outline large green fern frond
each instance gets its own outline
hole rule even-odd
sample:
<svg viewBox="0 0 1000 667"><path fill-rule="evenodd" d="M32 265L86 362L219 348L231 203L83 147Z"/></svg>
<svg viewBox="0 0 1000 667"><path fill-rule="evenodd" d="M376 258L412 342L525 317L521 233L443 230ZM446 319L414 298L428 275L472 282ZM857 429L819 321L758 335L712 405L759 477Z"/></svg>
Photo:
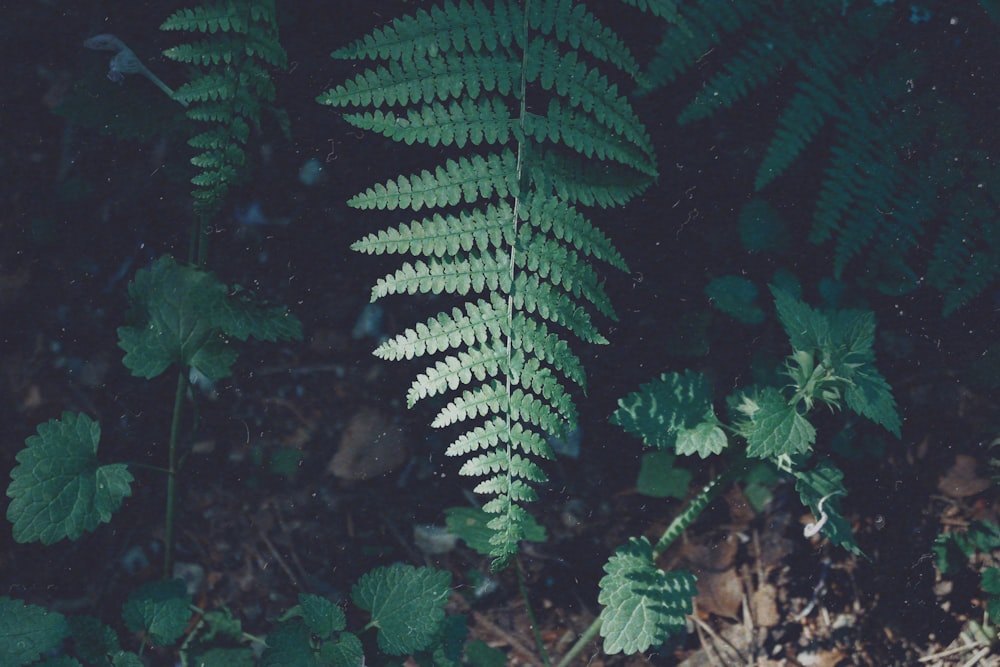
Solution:
<svg viewBox="0 0 1000 667"><path fill-rule="evenodd" d="M638 73L638 66L621 39L581 4L568 0L508 2L449 1L400 19L333 53L335 57L370 60L371 66L319 97L321 103L355 108L344 116L351 124L407 144L421 143L447 150L439 166L385 180L350 199L348 204L359 209L430 211L427 215L366 236L352 246L360 252L411 256L374 285L372 299L403 293L446 294L460 303L384 342L375 353L386 360L436 356L414 380L407 395L408 404L442 396L446 401L432 424L437 427L464 425L446 453L466 458L460 474L482 478L475 490L493 496L484 508L493 514L493 554L501 563L516 551L527 515L523 505L537 497L533 487L547 479L538 461L553 456L546 438L573 430L578 415L567 384L585 387L583 365L570 346L570 336L593 344L606 342L593 318L615 316L594 259L623 270L626 264L606 236L587 219L582 206L620 206L647 187L658 173L648 134L615 82ZM668 16L674 3L660 1L647 3Z"/></svg>
<svg viewBox="0 0 1000 667"><path fill-rule="evenodd" d="M679 113L679 122L689 122L727 108L780 76L781 83L767 90L781 100L790 83L792 93L783 100L775 129L756 173L755 189L762 190L784 174L810 146L831 144L813 217L812 241L833 243L833 271L838 278L853 274L859 282L888 293L899 293L925 283L942 292L946 314L977 296L999 277L990 260L1000 254L993 228L1000 214L996 195L979 191L992 181L977 174L982 163L967 156L983 153L983 139L962 131L967 107L975 106L978 94L942 96L941 91L954 89L953 74L930 54L944 48L945 19L934 15L932 28L915 27L923 20L907 6L884 2L824 3L717 2L713 0L693 0L679 5L655 58L641 77L644 91L671 81L690 69L711 67L715 49L727 54L693 100ZM997 44L995 23L980 21L967 39ZM951 21L971 25L978 8L964 5ZM992 2L981 5L992 17Z"/></svg>
<svg viewBox="0 0 1000 667"><path fill-rule="evenodd" d="M274 99L275 92L269 69L287 67L287 57L278 40L274 0L221 0L216 2L177 11L165 20L160 29L207 35L200 39L172 47L164 52L167 58L199 66L199 74L175 92L175 98L189 105L188 116L197 121L208 124L210 128L188 141L199 152L191 161L201 171L192 179L196 211L205 219L211 218L221 206L231 187L243 178L246 157L244 149L252 127L259 126L262 108Z"/></svg>

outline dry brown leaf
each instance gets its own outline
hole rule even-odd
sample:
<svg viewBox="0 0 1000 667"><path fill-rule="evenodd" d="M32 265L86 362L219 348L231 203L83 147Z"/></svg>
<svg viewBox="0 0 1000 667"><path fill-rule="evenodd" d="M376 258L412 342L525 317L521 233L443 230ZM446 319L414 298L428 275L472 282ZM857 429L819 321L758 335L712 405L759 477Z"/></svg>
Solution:
<svg viewBox="0 0 1000 667"><path fill-rule="evenodd" d="M403 430L392 418L389 414L379 408L367 406L360 409L349 421L341 437L337 452L328 464L327 472L339 478L347 480L366 480L386 474L397 468L407 459L407 439Z"/></svg>
<svg viewBox="0 0 1000 667"><path fill-rule="evenodd" d="M955 463L941 479L938 484L938 488L941 493L952 498L964 498L979 494L991 486L991 480L979 476L977 472L977 462L974 457L966 455L957 455Z"/></svg>

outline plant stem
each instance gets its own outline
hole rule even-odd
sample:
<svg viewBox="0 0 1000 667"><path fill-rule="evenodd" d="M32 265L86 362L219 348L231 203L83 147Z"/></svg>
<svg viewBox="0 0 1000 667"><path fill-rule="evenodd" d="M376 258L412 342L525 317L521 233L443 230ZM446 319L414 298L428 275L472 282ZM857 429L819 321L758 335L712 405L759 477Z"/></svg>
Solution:
<svg viewBox="0 0 1000 667"><path fill-rule="evenodd" d="M167 470L167 481L164 546L164 565L163 574L164 578L171 578L173 569L173 546L174 518L176 499L176 463L177 443L179 435L184 395L187 388L187 379L183 369L178 375L169 440Z"/></svg>
<svg viewBox="0 0 1000 667"><path fill-rule="evenodd" d="M690 500L686 508L671 522L654 547L653 556L654 561L691 525L700 514L718 495L731 482L746 471L746 455L740 455L721 473L708 482L696 496ZM600 614L591 624L557 664L556 667L567 667L597 635L601 626Z"/></svg>
<svg viewBox="0 0 1000 667"><path fill-rule="evenodd" d="M545 667L551 667L550 659L543 643L541 635L530 601L520 558L517 558L515 562L515 570L520 593L525 605L525 611L532 629L537 648L542 661Z"/></svg>

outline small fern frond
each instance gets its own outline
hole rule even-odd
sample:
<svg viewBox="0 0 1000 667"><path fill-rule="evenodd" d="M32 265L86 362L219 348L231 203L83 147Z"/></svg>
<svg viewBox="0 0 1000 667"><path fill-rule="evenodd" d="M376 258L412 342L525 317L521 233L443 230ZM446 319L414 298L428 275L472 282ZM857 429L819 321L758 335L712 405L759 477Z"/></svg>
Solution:
<svg viewBox="0 0 1000 667"><path fill-rule="evenodd" d="M515 552L524 532L525 510L520 506L536 497L531 485L545 481L537 460L553 456L545 436L566 434L579 418L566 382L585 388L584 367L567 342L568 334L587 343L607 342L592 319L595 313L612 319L616 316L592 257L624 270L626 264L609 240L582 213L583 206L618 207L643 191L656 176L656 161L648 133L615 82L639 69L622 40L580 3L569 0L491 3L450 0L390 24L335 52L333 56L377 61L317 99L327 105L361 107L344 116L349 123L392 139L453 150L438 167L384 181L348 200L355 209L437 209L423 218L367 235L351 247L368 254L406 254L413 257L376 282L371 297L417 292L474 298L407 330L379 346L375 354L391 360L443 354L415 377L406 397L410 405L423 398L451 395L431 425L441 428L468 422L446 453L468 457L460 473L484 477L475 490L495 496L483 509L497 515L487 524L496 532L491 540L498 565ZM672 3L650 3L667 13Z"/></svg>
<svg viewBox="0 0 1000 667"><path fill-rule="evenodd" d="M217 213L232 186L240 181L246 161L244 150L250 127L259 125L261 110L265 104L273 101L275 92L268 68L285 68L288 59L278 40L274 0L227 0L177 11L163 22L160 29L210 35L166 50L163 54L176 61L194 64L203 69L200 74L176 91L175 98L189 105L188 117L199 122L211 124L213 128L188 142L195 148L209 149L191 161L203 171L192 179L197 212L206 219ZM221 149L216 140L227 145Z"/></svg>

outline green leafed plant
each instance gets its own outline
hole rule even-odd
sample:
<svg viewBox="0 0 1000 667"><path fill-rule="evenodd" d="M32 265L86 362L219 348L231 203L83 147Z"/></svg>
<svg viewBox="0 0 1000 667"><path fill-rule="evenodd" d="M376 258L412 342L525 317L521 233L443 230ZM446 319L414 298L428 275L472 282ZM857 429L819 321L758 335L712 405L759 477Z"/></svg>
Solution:
<svg viewBox="0 0 1000 667"><path fill-rule="evenodd" d="M722 454L730 459L724 470L693 497L654 545L644 538L635 538L618 550L605 567L606 576L600 581L602 613L584 639L600 630L606 653L646 651L683 631L685 614L689 612L696 589L693 575L684 571L663 572L656 564L657 559L728 483L758 468L755 458L792 477L801 500L818 519L804 528L805 538L821 535L854 553L861 554L839 504L847 492L842 483L843 474L828 456L815 452L816 432L809 419L812 411L820 406L835 410L846 408L899 435L900 422L889 387L873 364L874 317L863 311L820 312L776 289L772 289L779 317L793 349L785 361L789 386L742 388L727 398L729 417L723 420L717 413L714 393L706 377L696 372L665 373L621 400L611 421L642 439L645 445L678 457L695 455L700 459ZM559 665L564 665L584 646L582 639Z"/></svg>
<svg viewBox="0 0 1000 667"><path fill-rule="evenodd" d="M570 349L569 335L588 343L606 343L593 320L595 314L615 318L593 259L624 270L625 263L606 237L585 217L584 208L621 206L645 189L656 176L656 162L646 131L614 81L638 74L638 65L620 38L581 4L564 0L531 2L448 2L397 20L333 54L337 58L375 61L370 67L319 97L322 104L359 108L344 116L351 124L398 141L444 147L446 158L432 169L396 176L353 197L348 204L359 209L428 211L427 215L366 236L352 247L368 254L407 254L413 258L375 283L372 300L393 294L448 294L460 303L380 345L375 355L394 360L436 355L442 357L415 378L407 403L450 394L433 423L436 428L464 424L446 453L466 458L460 474L482 478L475 490L493 497L484 507L492 516L492 554L500 565L515 553L528 523L524 505L537 497L533 487L547 479L537 461L553 457L546 438L573 430L578 415L567 385L586 386L581 361Z"/></svg>

